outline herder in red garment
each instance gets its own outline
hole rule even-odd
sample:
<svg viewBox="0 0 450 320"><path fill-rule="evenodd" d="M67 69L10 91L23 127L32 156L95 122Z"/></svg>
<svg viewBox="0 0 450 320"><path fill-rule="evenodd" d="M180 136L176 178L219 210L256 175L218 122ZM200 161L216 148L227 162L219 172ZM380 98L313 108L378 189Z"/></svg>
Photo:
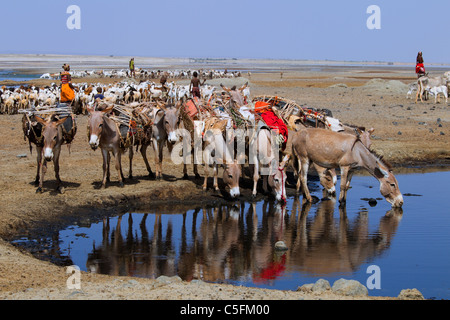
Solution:
<svg viewBox="0 0 450 320"><path fill-rule="evenodd" d="M425 75L424 61L422 56L422 52L418 52L418 54L416 60L416 68L415 70L418 77L419 78Z"/></svg>

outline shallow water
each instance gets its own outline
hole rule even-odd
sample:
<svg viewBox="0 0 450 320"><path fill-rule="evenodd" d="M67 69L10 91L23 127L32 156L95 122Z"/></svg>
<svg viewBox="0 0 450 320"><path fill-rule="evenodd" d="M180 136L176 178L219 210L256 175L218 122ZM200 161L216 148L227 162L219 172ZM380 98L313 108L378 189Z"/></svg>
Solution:
<svg viewBox="0 0 450 320"><path fill-rule="evenodd" d="M32 80L40 78L41 74L33 74L23 73L19 71L11 70L1 70L0 68L0 81L8 80L9 81L25 81Z"/></svg>
<svg viewBox="0 0 450 320"><path fill-rule="evenodd" d="M49 239L19 239L13 243L31 247L30 243L43 242L40 250L52 254L65 264L76 264L83 270L108 274L155 278L161 275L178 275L185 280L193 279L275 289L296 290L298 286L323 278L332 283L339 278L354 279L366 285L373 272L367 270L372 264L379 267L378 277L380 288L369 289L370 296L397 296L403 288L417 288L427 298L450 299L450 211L447 204L450 187L450 171L396 175L405 202L402 210L393 210L380 194L377 180L370 176L354 176L345 209L341 211L335 200L322 200L315 204L302 206L297 197L289 197L284 209L267 200L253 203L238 202L216 208L195 208L163 210L159 213L127 213L84 226L78 225L69 226ZM274 250L274 243L283 240L288 248L285 252ZM321 198L322 192L315 182L311 182L314 195Z"/></svg>

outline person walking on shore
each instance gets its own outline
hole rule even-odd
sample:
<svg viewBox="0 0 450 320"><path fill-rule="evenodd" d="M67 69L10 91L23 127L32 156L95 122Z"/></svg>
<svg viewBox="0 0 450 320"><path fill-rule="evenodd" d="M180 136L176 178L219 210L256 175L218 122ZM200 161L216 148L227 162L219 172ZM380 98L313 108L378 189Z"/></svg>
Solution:
<svg viewBox="0 0 450 320"><path fill-rule="evenodd" d="M135 71L134 58L131 58L130 63L129 61L130 76L134 78L135 76Z"/></svg>

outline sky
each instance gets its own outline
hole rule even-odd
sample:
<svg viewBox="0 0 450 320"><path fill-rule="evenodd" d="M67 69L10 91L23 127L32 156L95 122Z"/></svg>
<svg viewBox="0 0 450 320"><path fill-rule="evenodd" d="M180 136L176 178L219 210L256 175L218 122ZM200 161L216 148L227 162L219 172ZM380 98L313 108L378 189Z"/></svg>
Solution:
<svg viewBox="0 0 450 320"><path fill-rule="evenodd" d="M450 63L450 42L447 34L450 29L450 0L419 0L316 0L312 1L294 0L226 0L222 1L208 0L119 0L41 0L35 1L15 0L2 3L2 16L0 23L2 34L0 54L65 54L197 58L232 58L318 60L407 62L414 63L418 51L422 51L426 63ZM70 5L78 5L79 13L74 21L73 11L66 12ZM79 29L68 29L67 20L79 22ZM368 29L367 20L379 22L379 29ZM372 16L376 12L366 10L372 5L378 6L380 15Z"/></svg>

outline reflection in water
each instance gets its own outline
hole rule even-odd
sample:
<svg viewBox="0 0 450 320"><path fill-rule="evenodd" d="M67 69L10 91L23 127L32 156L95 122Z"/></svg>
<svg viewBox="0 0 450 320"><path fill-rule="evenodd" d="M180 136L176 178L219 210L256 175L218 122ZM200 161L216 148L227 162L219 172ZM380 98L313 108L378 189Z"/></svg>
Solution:
<svg viewBox="0 0 450 320"><path fill-rule="evenodd" d="M242 281L256 283L268 283L287 272L300 272L308 275L321 276L355 271L360 265L373 259L388 249L402 215L401 209L388 211L380 220L375 232L369 230L368 213L362 210L353 220L349 220L344 208L335 216L335 199L322 201L317 205L301 204L297 198L289 200L289 208L276 205L270 201L255 203L240 203L228 206L198 208L179 214L128 213L117 217L103 219L101 243L90 242L92 247L87 259L86 269L97 273L155 278L161 275L173 276L178 274L183 280L201 279L207 281ZM288 251L277 251L273 245L280 240L285 241Z"/></svg>

